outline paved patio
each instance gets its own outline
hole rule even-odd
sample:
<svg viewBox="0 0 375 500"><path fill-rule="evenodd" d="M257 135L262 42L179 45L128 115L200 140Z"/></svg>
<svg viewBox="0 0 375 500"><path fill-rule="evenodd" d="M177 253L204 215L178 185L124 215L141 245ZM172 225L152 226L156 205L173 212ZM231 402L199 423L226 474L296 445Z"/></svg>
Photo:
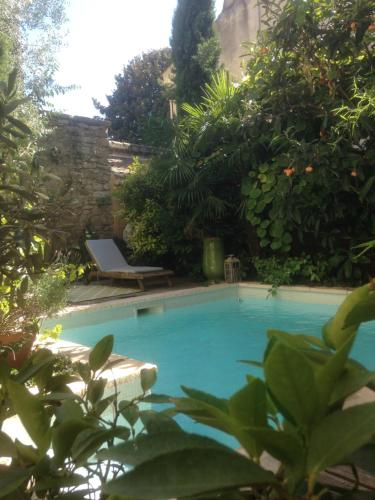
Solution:
<svg viewBox="0 0 375 500"><path fill-rule="evenodd" d="M151 295L172 290L178 290L202 287L202 283L198 282L193 282L185 278L175 277L171 279L173 284L172 288L166 287L165 284L155 283L147 283L147 288L144 292L134 286L134 281L124 280L116 280L116 281L105 279L94 282L87 285L83 284L73 285L69 292L68 302L73 305L95 303L129 297Z"/></svg>

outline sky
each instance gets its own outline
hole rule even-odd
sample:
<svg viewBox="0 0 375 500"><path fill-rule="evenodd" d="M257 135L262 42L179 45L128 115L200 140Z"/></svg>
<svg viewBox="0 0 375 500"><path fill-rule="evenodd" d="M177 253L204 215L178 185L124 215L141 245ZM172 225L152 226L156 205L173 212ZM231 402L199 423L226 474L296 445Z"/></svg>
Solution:
<svg viewBox="0 0 375 500"><path fill-rule="evenodd" d="M67 33L65 44L58 56L59 70L56 75L57 83L65 86L74 85L78 88L54 98L53 104L57 110L70 114L90 117L100 115L92 103L93 96L103 104L107 103L106 95L111 95L115 87L115 75L121 73L123 68L133 57L149 50L169 46L172 18L178 0L70 0L67 9ZM217 16L221 11L224 0L215 0Z"/></svg>

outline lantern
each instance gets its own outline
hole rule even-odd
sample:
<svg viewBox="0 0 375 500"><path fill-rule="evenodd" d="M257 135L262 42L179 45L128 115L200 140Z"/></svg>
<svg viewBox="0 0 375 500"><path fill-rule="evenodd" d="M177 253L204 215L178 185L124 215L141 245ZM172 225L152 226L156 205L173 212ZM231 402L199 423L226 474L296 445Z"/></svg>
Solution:
<svg viewBox="0 0 375 500"><path fill-rule="evenodd" d="M224 270L225 282L230 283L236 283L240 281L241 280L240 267L240 260L232 255L229 255L227 259L225 259L224 264Z"/></svg>

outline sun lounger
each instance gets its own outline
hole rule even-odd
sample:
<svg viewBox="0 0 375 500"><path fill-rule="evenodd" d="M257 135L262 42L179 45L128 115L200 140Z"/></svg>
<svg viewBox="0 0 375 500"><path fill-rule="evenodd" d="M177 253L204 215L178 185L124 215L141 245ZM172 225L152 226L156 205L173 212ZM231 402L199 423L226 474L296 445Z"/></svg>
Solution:
<svg viewBox="0 0 375 500"><path fill-rule="evenodd" d="M94 273L97 278L104 277L115 279L131 279L136 280L141 290L145 290L144 283L144 279L161 278L165 278L169 286L172 285L170 277L174 274L173 271L167 270L160 267L138 266L132 266L127 263L124 257L115 243L112 239L101 239L99 240L86 240L86 246L89 253L96 265L97 269Z"/></svg>

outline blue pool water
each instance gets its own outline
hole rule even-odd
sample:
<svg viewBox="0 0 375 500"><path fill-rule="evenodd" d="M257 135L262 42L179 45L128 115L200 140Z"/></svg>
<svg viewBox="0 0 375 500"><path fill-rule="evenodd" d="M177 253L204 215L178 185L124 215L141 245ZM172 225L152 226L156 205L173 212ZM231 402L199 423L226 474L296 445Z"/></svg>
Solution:
<svg viewBox="0 0 375 500"><path fill-rule="evenodd" d="M111 320L111 310L103 310L101 317L102 322L92 325L63 330L62 339L92 346L105 335L112 333L115 337L114 352L144 361L158 364L158 381L153 392L174 395L182 394L180 384L206 391L221 397L228 397L244 385L246 373L262 376L259 369L237 362L241 359L253 359L261 361L267 340L266 333L267 329L272 328L298 333L305 333L320 336L320 330L325 321L335 313L338 306L303 303L292 301L250 298L243 299L232 298L168 310L160 314L153 314L116 320ZM373 321L362 327L352 355L370 369L375 369L374 343L375 326ZM190 431L198 432L200 426L183 419L185 428Z"/></svg>

